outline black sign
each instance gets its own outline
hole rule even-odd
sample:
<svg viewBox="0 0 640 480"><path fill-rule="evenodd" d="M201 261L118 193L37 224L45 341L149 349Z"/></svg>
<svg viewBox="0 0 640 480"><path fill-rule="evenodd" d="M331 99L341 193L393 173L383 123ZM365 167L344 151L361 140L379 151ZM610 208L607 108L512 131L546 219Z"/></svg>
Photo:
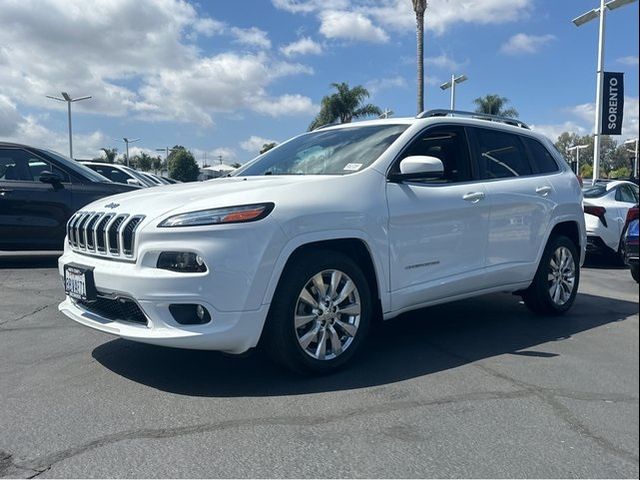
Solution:
<svg viewBox="0 0 640 480"><path fill-rule="evenodd" d="M624 86L623 73L619 72L604 72L601 133L607 135L621 135L622 130L624 99Z"/></svg>

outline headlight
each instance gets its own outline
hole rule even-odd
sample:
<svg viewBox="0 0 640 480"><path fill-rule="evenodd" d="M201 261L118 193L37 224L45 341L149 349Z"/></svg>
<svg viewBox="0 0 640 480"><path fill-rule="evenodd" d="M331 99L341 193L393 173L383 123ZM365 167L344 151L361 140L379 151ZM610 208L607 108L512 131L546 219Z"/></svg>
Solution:
<svg viewBox="0 0 640 480"><path fill-rule="evenodd" d="M211 209L185 213L172 216L162 221L157 227L184 227L236 223L245 223L259 220L266 217L274 208L274 203L264 203L262 204L256 204L230 207Z"/></svg>

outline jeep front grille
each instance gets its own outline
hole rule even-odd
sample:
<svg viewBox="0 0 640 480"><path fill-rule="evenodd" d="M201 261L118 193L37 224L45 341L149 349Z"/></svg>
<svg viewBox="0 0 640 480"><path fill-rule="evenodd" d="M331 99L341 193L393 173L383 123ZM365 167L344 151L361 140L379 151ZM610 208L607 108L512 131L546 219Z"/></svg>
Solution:
<svg viewBox="0 0 640 480"><path fill-rule="evenodd" d="M112 258L134 259L136 231L145 216L141 215L117 214L109 212L91 212L81 211L74 214L67 223L67 241L70 247L76 252L90 254Z"/></svg>

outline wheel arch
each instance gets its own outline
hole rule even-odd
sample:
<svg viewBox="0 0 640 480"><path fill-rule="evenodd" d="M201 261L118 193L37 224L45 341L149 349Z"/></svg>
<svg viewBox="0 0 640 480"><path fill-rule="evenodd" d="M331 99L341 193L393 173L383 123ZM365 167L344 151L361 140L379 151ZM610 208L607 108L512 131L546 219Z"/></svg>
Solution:
<svg viewBox="0 0 640 480"><path fill-rule="evenodd" d="M262 303L270 304L280 281L288 266L300 255L304 255L305 251L321 249L339 251L355 259L357 263L363 270L364 274L368 281L375 299L376 310L383 311L388 304L387 286L385 280L385 274L386 270L383 266L382 261L374 252L368 239L362 235L353 234L343 234L339 236L329 236L325 238L314 239L306 236L294 239L287 244L276 263Z"/></svg>

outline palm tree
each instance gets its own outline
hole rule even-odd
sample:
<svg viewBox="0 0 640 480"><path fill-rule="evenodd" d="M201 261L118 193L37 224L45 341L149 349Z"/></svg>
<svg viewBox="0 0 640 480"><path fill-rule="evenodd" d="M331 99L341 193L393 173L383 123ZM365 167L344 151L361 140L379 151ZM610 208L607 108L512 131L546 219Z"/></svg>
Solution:
<svg viewBox="0 0 640 480"><path fill-rule="evenodd" d="M352 88L345 82L340 83L332 83L331 86L337 90L337 92L324 97L321 102L321 110L309 127L310 131L320 126L332 123L338 120L342 123L349 123L355 118L360 118L373 115L379 115L383 112L380 108L372 104L364 104L365 99L369 97L369 93L367 89L359 85Z"/></svg>
<svg viewBox="0 0 640 480"><path fill-rule="evenodd" d="M105 155L105 159L107 163L114 163L118 152L117 148L101 148Z"/></svg>
<svg viewBox="0 0 640 480"><path fill-rule="evenodd" d="M477 98L473 101L477 106L474 112L507 117L517 118L519 114L515 108L505 108L510 101L506 97L502 97L496 94L490 94Z"/></svg>
<svg viewBox="0 0 640 480"><path fill-rule="evenodd" d="M417 48L417 113L421 113L424 109L424 16L427 6L427 0L412 0L413 8L416 15L416 26Z"/></svg>

